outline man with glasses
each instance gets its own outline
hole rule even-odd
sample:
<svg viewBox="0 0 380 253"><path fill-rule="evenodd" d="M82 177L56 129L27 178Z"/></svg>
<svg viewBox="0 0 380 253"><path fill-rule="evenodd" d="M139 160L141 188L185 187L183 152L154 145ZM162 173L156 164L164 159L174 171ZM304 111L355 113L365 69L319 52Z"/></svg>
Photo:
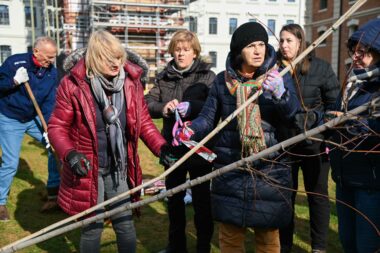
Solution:
<svg viewBox="0 0 380 253"><path fill-rule="evenodd" d="M20 151L23 138L25 133L44 145L48 148L48 180L47 184L48 200L40 211L46 211L57 207L56 200L60 179L57 167L56 161L49 148L49 143L47 136L42 127L41 121L38 117L36 111L24 85L23 84L28 82L46 121L48 121L54 106L55 100L56 89L58 85L57 75L57 71L53 64L55 60L57 52L57 47L55 41L48 37L41 37L36 40L32 53L18 54L8 57L4 63L0 68L0 148L2 152L2 162L0 165L0 221L5 221L9 220L9 216L6 204L11 184L18 168Z"/></svg>

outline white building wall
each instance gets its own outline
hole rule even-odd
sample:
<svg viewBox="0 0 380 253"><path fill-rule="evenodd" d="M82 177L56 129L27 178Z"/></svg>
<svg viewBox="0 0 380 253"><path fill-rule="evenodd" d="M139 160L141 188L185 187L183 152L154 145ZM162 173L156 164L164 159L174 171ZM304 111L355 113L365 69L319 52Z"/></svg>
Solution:
<svg viewBox="0 0 380 253"><path fill-rule="evenodd" d="M7 5L9 8L9 25L0 25L0 45L11 46L11 50L12 54L23 53L27 52L28 46L32 46L32 32L31 28L25 26L25 4L29 5L29 1L13 0L3 1L5 0L0 0L0 5ZM42 32L43 15L41 10L42 2L34 0L34 7L36 11L36 15L35 25L36 23L35 35L36 37L41 36Z"/></svg>
<svg viewBox="0 0 380 253"><path fill-rule="evenodd" d="M231 37L229 33L229 18L237 18L238 22L238 26L252 19L255 19L261 22L266 26L268 25L268 19L273 19L276 21L275 30L275 34L277 37L282 26L285 25L287 20L291 20L303 26L304 22L305 0L294 0L294 2L287 0L277 0L273 1L265 0L198 0L190 3L188 13L189 16L197 17L198 23L197 25L198 29L197 34L202 46L202 55L208 55L210 51L217 51L217 65L213 70L217 73L225 69L225 61L228 54ZM216 17L218 20L218 29L217 34L209 34L209 17ZM269 43L276 48L279 46L275 36L270 36Z"/></svg>

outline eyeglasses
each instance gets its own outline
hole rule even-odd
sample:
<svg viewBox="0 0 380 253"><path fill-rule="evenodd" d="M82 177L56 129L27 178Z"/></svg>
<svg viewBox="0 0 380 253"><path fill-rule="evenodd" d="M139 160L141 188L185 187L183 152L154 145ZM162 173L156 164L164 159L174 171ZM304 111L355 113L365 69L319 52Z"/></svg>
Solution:
<svg viewBox="0 0 380 253"><path fill-rule="evenodd" d="M349 57L354 58L352 57L356 57L360 58L364 56L364 55L368 53L368 49L366 48L359 48L353 47L348 49L348 53Z"/></svg>

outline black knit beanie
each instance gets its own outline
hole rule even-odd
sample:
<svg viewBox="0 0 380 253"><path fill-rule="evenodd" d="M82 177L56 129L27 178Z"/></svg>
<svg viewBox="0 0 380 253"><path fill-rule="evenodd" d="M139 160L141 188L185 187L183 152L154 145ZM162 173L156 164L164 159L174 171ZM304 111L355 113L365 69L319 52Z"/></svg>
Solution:
<svg viewBox="0 0 380 253"><path fill-rule="evenodd" d="M230 46L231 54L236 55L240 54L242 49L251 43L257 41L263 41L267 47L268 41L268 36L267 32L263 26L257 22L247 22L249 23L245 23L237 28L233 34L231 40Z"/></svg>

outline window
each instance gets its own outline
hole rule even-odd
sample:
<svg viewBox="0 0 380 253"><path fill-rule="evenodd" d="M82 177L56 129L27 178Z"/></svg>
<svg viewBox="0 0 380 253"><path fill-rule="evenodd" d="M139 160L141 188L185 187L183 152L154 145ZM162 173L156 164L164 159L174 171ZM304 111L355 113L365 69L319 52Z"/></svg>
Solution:
<svg viewBox="0 0 380 253"><path fill-rule="evenodd" d="M9 25L9 7L6 5L0 5L0 25Z"/></svg>
<svg viewBox="0 0 380 253"><path fill-rule="evenodd" d="M189 30L195 33L197 33L197 17L190 17L189 22Z"/></svg>
<svg viewBox="0 0 380 253"><path fill-rule="evenodd" d="M326 43L326 39L322 41L319 45L320 46L326 46L327 42ZM326 31L319 31L318 33L318 37L319 37Z"/></svg>
<svg viewBox="0 0 380 253"><path fill-rule="evenodd" d="M230 18L229 21L229 34L234 34L232 33L236 30L237 26L237 18Z"/></svg>
<svg viewBox="0 0 380 253"><path fill-rule="evenodd" d="M359 20L357 19L352 19L347 22L348 32L348 37L350 37L354 32L358 30L359 22Z"/></svg>
<svg viewBox="0 0 380 253"><path fill-rule="evenodd" d="M257 19L256 18L253 18L249 19L249 22L257 22Z"/></svg>
<svg viewBox="0 0 380 253"><path fill-rule="evenodd" d="M288 0L288 2L295 2L295 0Z"/></svg>
<svg viewBox="0 0 380 253"><path fill-rule="evenodd" d="M327 0L320 0L320 5L319 9L322 10L327 9Z"/></svg>
<svg viewBox="0 0 380 253"><path fill-rule="evenodd" d="M268 22L268 32L269 36L275 35L275 20L273 19L269 19Z"/></svg>
<svg viewBox="0 0 380 253"><path fill-rule="evenodd" d="M210 51L209 53L211 60L211 67L216 67L217 65L217 52L213 51Z"/></svg>
<svg viewBox="0 0 380 253"><path fill-rule="evenodd" d="M327 27L325 26L321 26L317 28L318 39L327 29ZM320 43L319 46L326 46L327 42L326 39Z"/></svg>
<svg viewBox="0 0 380 253"><path fill-rule="evenodd" d="M217 34L217 18L209 18L209 34Z"/></svg>
<svg viewBox="0 0 380 253"><path fill-rule="evenodd" d="M286 20L286 24L294 24L294 20Z"/></svg>
<svg viewBox="0 0 380 253"><path fill-rule="evenodd" d="M350 37L354 32L358 30L358 25L351 25L349 28L349 33L348 37Z"/></svg>
<svg viewBox="0 0 380 253"><path fill-rule="evenodd" d="M0 66L10 55L11 57L11 46L1 45L0 48Z"/></svg>
<svg viewBox="0 0 380 253"><path fill-rule="evenodd" d="M32 27L32 18L31 14L32 15L30 6L25 6L25 26L28 27ZM33 12L34 26L37 27L36 16L36 9L37 8L33 7Z"/></svg>

